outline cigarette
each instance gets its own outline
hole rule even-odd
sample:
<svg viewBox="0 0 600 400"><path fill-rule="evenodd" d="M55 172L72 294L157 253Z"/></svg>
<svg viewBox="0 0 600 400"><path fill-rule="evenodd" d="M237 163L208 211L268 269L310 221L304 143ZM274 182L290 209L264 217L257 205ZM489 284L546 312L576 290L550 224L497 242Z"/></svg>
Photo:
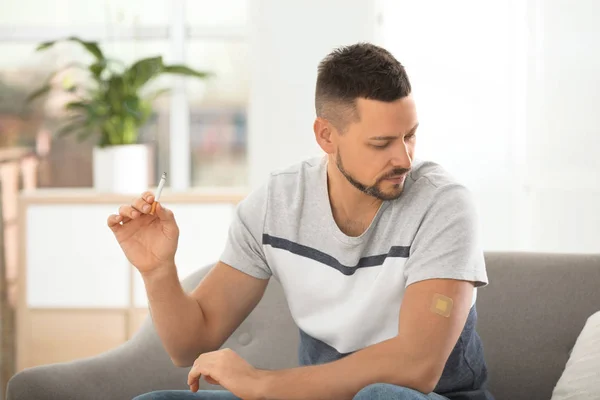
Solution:
<svg viewBox="0 0 600 400"><path fill-rule="evenodd" d="M150 215L154 215L157 203L159 201L164 185L166 181L166 176L167 176L166 172L163 172L161 176L154 201L152 204L151 208Z"/></svg>

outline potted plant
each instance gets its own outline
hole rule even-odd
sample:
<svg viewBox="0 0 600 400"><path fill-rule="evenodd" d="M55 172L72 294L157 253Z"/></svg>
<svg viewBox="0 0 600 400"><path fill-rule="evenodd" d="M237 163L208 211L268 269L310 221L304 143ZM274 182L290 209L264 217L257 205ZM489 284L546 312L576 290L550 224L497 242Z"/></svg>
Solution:
<svg viewBox="0 0 600 400"><path fill-rule="evenodd" d="M79 82L58 85L72 97L63 107L68 115L66 123L55 133L59 136L66 135L76 135L78 139L84 140L93 135L98 137L93 152L94 188L101 191L136 193L147 189L150 148L138 141L140 130L147 122L152 113L152 101L167 90L163 89L148 95L143 95L142 90L150 81L163 74L174 74L204 79L210 76L208 72L195 70L184 65L165 65L161 56L145 58L134 62L128 66L106 57L96 42L82 40L76 37L70 37L63 39L42 43L36 48L39 52L50 48L60 41L69 41L77 43L93 56L93 61L88 65L72 62L54 72L39 89L30 94L27 100L29 102L47 93L56 85L55 76L69 68L83 69L85 77Z"/></svg>

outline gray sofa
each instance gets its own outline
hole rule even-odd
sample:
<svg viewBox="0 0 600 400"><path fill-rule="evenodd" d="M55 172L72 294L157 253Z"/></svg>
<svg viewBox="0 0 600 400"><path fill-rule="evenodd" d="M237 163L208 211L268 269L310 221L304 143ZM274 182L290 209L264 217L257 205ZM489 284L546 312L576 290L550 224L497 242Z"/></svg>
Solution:
<svg viewBox="0 0 600 400"><path fill-rule="evenodd" d="M600 309L600 255L575 255L516 253L487 253L486 258L490 285L479 291L477 305L479 315L478 330L483 340L490 374L490 387L497 400L548 400L569 356L569 352L589 316ZM8 384L7 400L80 400L93 399L128 400L141 393L162 389L187 389L186 380L188 369L174 367L163 349L150 320L146 320L141 330L127 343L99 356L67 363L30 368L15 375ZM224 345L232 348L257 367L273 369L296 366L298 332L291 318L280 287L276 281L272 280L261 303ZM192 290L207 271L207 266L183 280L185 290Z"/></svg>

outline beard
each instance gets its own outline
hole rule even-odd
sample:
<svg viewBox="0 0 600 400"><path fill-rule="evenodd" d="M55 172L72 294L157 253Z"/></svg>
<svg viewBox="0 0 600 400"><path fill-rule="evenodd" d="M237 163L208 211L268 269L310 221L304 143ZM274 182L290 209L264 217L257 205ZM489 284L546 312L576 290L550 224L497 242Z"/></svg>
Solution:
<svg viewBox="0 0 600 400"><path fill-rule="evenodd" d="M378 179L373 185L369 185L362 183L345 170L339 150L336 156L336 164L338 169L347 180L351 184L360 191L368 195L383 201L395 200L401 196L403 187L403 184L396 184L392 186L393 190L392 191L384 192L381 188L381 184L385 179L400 175L407 173L410 169L400 168L396 168Z"/></svg>

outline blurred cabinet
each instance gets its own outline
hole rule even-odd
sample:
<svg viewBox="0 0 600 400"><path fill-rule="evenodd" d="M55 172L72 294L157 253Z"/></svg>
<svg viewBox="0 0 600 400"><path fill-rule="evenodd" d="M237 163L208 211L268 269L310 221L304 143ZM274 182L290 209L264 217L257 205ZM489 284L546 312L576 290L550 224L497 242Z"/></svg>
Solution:
<svg viewBox="0 0 600 400"><path fill-rule="evenodd" d="M37 175L38 159L31 149L18 147L0 148L0 183L2 187L0 199L2 204L4 259L5 266L4 277L6 281L7 299L11 308L16 304L17 291L18 259L18 200L20 190L34 190L37 185Z"/></svg>
<svg viewBox="0 0 600 400"><path fill-rule="evenodd" d="M30 204L26 212L26 296L27 306L33 308L124 308L129 306L129 296L130 276L129 265L113 235L106 225L106 218L118 209L118 204Z"/></svg>
<svg viewBox="0 0 600 400"><path fill-rule="evenodd" d="M22 239L19 278L20 289L17 311L17 370L43 364L67 361L95 355L120 345L134 334L148 313L146 293L140 274L128 263L106 222L108 216L116 212L121 204L131 203L131 197L119 195L101 195L89 190L51 189L22 193L20 216ZM223 249L235 206L244 196L244 191L215 191L208 192L164 193L160 201L172 210L180 228L180 237L176 260L179 276L183 278L202 266L217 260Z"/></svg>
<svg viewBox="0 0 600 400"><path fill-rule="evenodd" d="M0 399L6 391L7 382L15 371L16 356L15 341L15 313L17 293L18 258L19 246L18 239L19 235L18 216L18 197L20 189L29 190L35 188L37 181L37 170L38 160L36 155L31 149L16 147L2 147L0 151Z"/></svg>

